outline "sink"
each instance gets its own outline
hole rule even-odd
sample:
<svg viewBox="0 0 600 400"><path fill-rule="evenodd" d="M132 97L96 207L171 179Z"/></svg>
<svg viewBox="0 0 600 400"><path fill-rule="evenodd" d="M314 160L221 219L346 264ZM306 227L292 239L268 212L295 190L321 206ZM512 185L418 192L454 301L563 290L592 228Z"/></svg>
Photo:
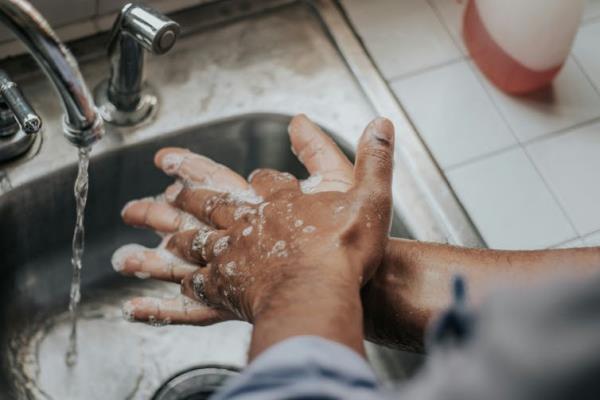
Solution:
<svg viewBox="0 0 600 400"><path fill-rule="evenodd" d="M70 244L74 219L73 182L76 172L74 166L61 169L10 192L0 198L0 252L3 256L2 305L0 313L2 343L9 349L3 351L3 377L34 398L69 399L111 399L132 398L149 399L169 377L198 366L213 365L235 368L243 367L250 336L250 325L242 322L228 322L204 328L179 326L156 327L126 322L121 316L120 305L126 299L135 295L177 293L177 286L123 277L113 271L110 262L112 252L121 245L134 242L156 247L159 237L150 232L127 227L120 221L120 210L129 199L158 195L172 180L153 166L153 154L164 145L184 147L222 163L245 176L257 167L271 167L305 178L307 173L291 152L287 131L289 116L269 114L241 116L179 132L166 138L156 138L94 157L90 164L90 188L86 219L86 249L84 259L81 317L79 325L79 363L70 370L64 360L70 326L67 309L70 275ZM394 228L396 234L405 230L396 217ZM341 143L347 153L352 152L346 144Z"/></svg>
<svg viewBox="0 0 600 400"><path fill-rule="evenodd" d="M162 146L182 146L219 161L245 176L257 167L272 167L304 178L306 172L291 153L287 133L289 117L302 111L320 124L350 155L365 125L378 114L393 120L397 133L393 188L395 218L393 228L396 236L477 246L482 242L428 152L333 1L325 0L300 1L288 0L220 0L171 16L182 25L182 35L168 56L147 58L146 72L160 99L155 119L135 128L108 128L105 138L94 147L90 167L90 190L86 215L86 250L84 258L81 316L79 327L79 364L69 371L64 360L69 330L67 307L71 275L70 256L71 237L75 219L73 189L77 152L62 139L62 114L48 81L34 71L26 71L27 59L3 62L45 121L38 142L26 156L0 168L0 397L23 399L135 399L176 400L171 389L205 384L211 387L244 367L251 326L241 322L226 322L209 327L153 326L127 323L121 316L120 304L131 296L176 293L177 286L118 276L109 265L112 252L121 245L134 242L154 247L159 241L154 233L127 227L120 221L120 209L130 199L158 194L171 180L153 167L152 157ZM369 344L366 351L379 378L384 382L398 382L412 375L423 357ZM88 84L93 87L105 78L108 68L104 54L105 37L100 35L72 44Z"/></svg>

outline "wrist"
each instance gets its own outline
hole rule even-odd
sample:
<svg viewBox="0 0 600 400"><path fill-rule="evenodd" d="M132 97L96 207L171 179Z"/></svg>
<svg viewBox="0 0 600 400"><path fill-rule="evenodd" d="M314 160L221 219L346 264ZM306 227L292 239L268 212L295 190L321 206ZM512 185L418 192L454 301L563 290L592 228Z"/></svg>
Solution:
<svg viewBox="0 0 600 400"><path fill-rule="evenodd" d="M422 307L418 299L418 274L411 270L411 263L407 262L407 257L415 256L407 253L407 245L410 241L403 239L390 238L381 264L373 277L361 291L361 299L363 303L365 331L367 340L388 346L411 351L422 351L422 344L423 333L429 320L430 312Z"/></svg>
<svg viewBox="0 0 600 400"><path fill-rule="evenodd" d="M364 354L363 342L362 307L359 296L360 290L359 280L345 275L337 276L329 274L325 276L316 276L312 279L307 279L311 272L300 277L288 278L284 283L272 288L262 296L262 300L255 303L253 319L254 327L250 359L272 345L289 337L305 335L318 336L346 345L360 354Z"/></svg>

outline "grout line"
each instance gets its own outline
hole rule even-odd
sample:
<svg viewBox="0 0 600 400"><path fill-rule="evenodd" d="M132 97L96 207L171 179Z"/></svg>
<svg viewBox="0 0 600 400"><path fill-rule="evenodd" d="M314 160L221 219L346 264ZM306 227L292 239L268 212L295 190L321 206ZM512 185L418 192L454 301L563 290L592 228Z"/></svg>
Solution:
<svg viewBox="0 0 600 400"><path fill-rule="evenodd" d="M453 43L458 50L461 54L465 55L463 51L463 46L457 41L442 15L441 11L432 0L425 0L433 10L435 15L442 25Z"/></svg>
<svg viewBox="0 0 600 400"><path fill-rule="evenodd" d="M465 166L476 163L485 159L492 158L499 155L516 149L520 147L518 142L513 144L496 149L477 156L471 157L465 160L451 164L445 168L444 167L444 172L450 172Z"/></svg>
<svg viewBox="0 0 600 400"><path fill-rule="evenodd" d="M556 249L568 243L573 241L580 240L585 243L582 237L581 236L578 236L571 238L552 245L547 247L547 249Z"/></svg>
<svg viewBox="0 0 600 400"><path fill-rule="evenodd" d="M546 187L553 198L559 207L564 216L573 230L573 232L581 238L581 234L568 214L558 195L555 192L542 173L538 166L535 162L533 158L527 149L523 147L523 151Z"/></svg>
<svg viewBox="0 0 600 400"><path fill-rule="evenodd" d="M386 81L391 84L398 81L406 79L438 69L465 61L467 61L469 58L463 55L457 58L453 58L449 60L429 66L421 68L417 70L404 73L397 75L391 76L390 78L386 78Z"/></svg>
<svg viewBox="0 0 600 400"><path fill-rule="evenodd" d="M600 90L595 84L585 69L582 65L580 61L577 57L574 52L571 52L570 55L576 65L583 74L591 86L595 89L596 93L600 96Z"/></svg>
<svg viewBox="0 0 600 400"><path fill-rule="evenodd" d="M568 127L546 133L519 143L524 147L528 147L528 146L567 134L571 133L572 131L577 130L586 126L591 125L597 122L600 122L600 115L588 119L580 122L579 122Z"/></svg>
<svg viewBox="0 0 600 400"><path fill-rule="evenodd" d="M580 233L566 211L564 206L553 189L552 189L527 150L526 145L528 143L521 143L514 130L508 121L507 117L502 111L497 103L494 99L486 86L480 81L479 82L492 102L494 107L517 142L517 147L520 147L547 189L575 234L581 236ZM479 80L478 74L472 71L477 76L475 77ZM469 63L470 69L475 67ZM567 129L569 129L569 130L573 129L573 125ZM541 135L545 137L548 135Z"/></svg>

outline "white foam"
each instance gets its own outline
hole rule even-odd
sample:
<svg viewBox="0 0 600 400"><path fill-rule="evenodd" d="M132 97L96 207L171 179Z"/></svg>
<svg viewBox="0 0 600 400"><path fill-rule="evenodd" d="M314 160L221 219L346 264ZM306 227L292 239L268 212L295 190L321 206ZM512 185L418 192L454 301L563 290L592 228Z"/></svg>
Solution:
<svg viewBox="0 0 600 400"><path fill-rule="evenodd" d="M141 271L138 271L134 272L134 274L137 278L142 279L147 279L151 277L151 275L149 272Z"/></svg>
<svg viewBox="0 0 600 400"><path fill-rule="evenodd" d="M164 156L162 160L161 165L162 169L168 174L173 174L177 172L185 158L183 154L172 152L174 153L169 153Z"/></svg>
<svg viewBox="0 0 600 400"><path fill-rule="evenodd" d="M216 241L213 247L213 253L216 257L222 253L226 250L227 250L229 243L229 236L223 236Z"/></svg>
<svg viewBox="0 0 600 400"><path fill-rule="evenodd" d="M111 259L111 262L114 270L118 272L123 270L124 266L125 260L131 256L134 255L142 256L144 251L148 250L147 248L138 244L128 244L121 247L114 252Z"/></svg>
<svg viewBox="0 0 600 400"><path fill-rule="evenodd" d="M309 225L304 228L303 227L303 232L306 233L312 233L316 231L316 227L311 225Z"/></svg>
<svg viewBox="0 0 600 400"><path fill-rule="evenodd" d="M268 255L269 256L273 255L279 257L287 257L288 254L286 250L287 243L283 240L278 240L273 246L271 250Z"/></svg>
<svg viewBox="0 0 600 400"><path fill-rule="evenodd" d="M306 194L314 193L317 187L321 182L322 180L322 176L318 174L309 177L308 179L301 181L300 186L302 192Z"/></svg>
<svg viewBox="0 0 600 400"><path fill-rule="evenodd" d="M299 219L295 221L294 224L295 227L301 227L303 225L304 221L300 219Z"/></svg>
<svg viewBox="0 0 600 400"><path fill-rule="evenodd" d="M225 271L228 276L232 276L236 274L235 273L237 266L235 262L233 261L229 262L225 265Z"/></svg>
<svg viewBox="0 0 600 400"><path fill-rule="evenodd" d="M122 315L125 320L130 321L130 322L135 320L134 315L135 308L132 302L131 301L127 301L123 304L122 309Z"/></svg>
<svg viewBox="0 0 600 400"><path fill-rule="evenodd" d="M243 237L244 236L248 236L252 233L253 229L253 227L251 226L246 227L242 232Z"/></svg>
<svg viewBox="0 0 600 400"><path fill-rule="evenodd" d="M238 220L244 216L245 215L249 215L256 214L256 210L254 208L247 206L239 206L234 212L234 220Z"/></svg>

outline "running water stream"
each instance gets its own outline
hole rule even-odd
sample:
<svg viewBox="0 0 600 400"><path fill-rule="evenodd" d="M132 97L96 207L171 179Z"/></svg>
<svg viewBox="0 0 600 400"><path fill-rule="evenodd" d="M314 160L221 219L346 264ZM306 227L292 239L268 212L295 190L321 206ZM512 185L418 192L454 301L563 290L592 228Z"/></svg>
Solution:
<svg viewBox="0 0 600 400"><path fill-rule="evenodd" d="M78 172L74 187L74 193L76 204L76 223L73 236L72 245L72 257L71 261L73 269L70 296L69 310L71 315L71 329L66 357L66 364L70 367L75 365L77 361L77 330L78 308L81 296L80 290L81 283L82 258L84 251L84 214L88 193L88 176L89 156L90 148L79 148L79 155Z"/></svg>

